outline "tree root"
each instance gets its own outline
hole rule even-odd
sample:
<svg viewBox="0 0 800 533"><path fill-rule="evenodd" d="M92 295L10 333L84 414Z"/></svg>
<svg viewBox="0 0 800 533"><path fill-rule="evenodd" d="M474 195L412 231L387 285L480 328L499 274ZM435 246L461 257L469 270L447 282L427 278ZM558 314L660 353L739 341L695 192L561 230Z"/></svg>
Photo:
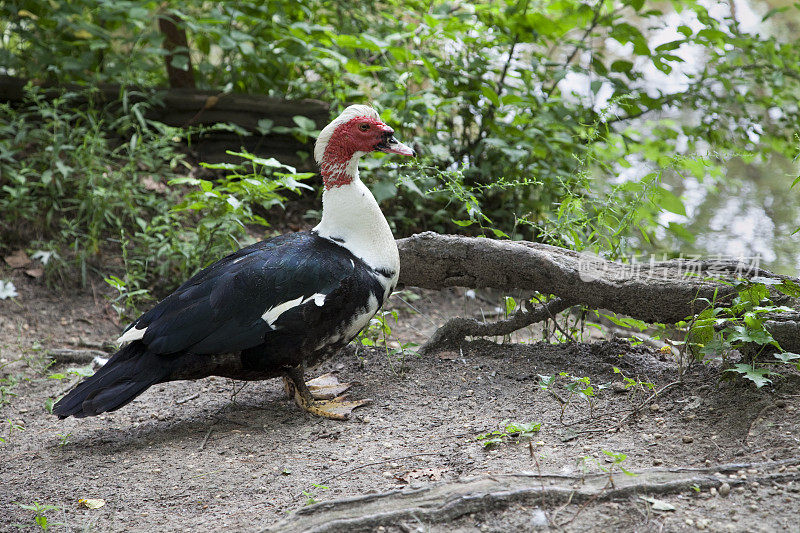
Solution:
<svg viewBox="0 0 800 533"><path fill-rule="evenodd" d="M732 282L739 279L791 280L799 284L799 279L775 274L745 262L728 260L677 259L666 261L626 264L606 260L597 256L542 244L523 241L505 241L448 235L425 232L397 241L401 260L400 285L439 289L457 286L472 288L493 288L501 290L526 290L555 295L571 305L584 305L591 309L605 309L651 323L675 323L700 312L712 301L720 307L730 302L736 291ZM784 350L800 352L800 309L765 317L764 325ZM445 345L448 338L506 334L514 323L516 316L493 327L464 318L445 325L445 330L434 335L430 346ZM797 307L797 302L776 292L772 300L779 304ZM485 327L486 333L471 333ZM528 324L520 316L519 321L524 326Z"/></svg>
<svg viewBox="0 0 800 533"><path fill-rule="evenodd" d="M263 531L268 532L349 532L374 531L376 527L395 525L403 521L430 523L449 522L467 514L495 510L524 502L540 505L544 502L549 506L567 503L575 504L624 498L640 495L664 495L705 490L727 483L732 487L756 481L760 483L782 483L800 480L800 472L786 469L787 466L800 464L800 457L763 463L732 464L703 469L685 468L660 468L641 471L635 476L628 476L621 473L573 476L526 473L465 479L454 482L438 483L417 489L396 490L315 504L300 509L287 518ZM724 476L745 468L758 470L758 474L748 474L747 480Z"/></svg>
<svg viewBox="0 0 800 533"><path fill-rule="evenodd" d="M528 307L525 311L519 311L508 319L490 323L483 323L471 318L465 318L459 317L451 319L436 331L432 337L419 349L418 354L423 355L446 349L458 347L466 337L495 336L507 335L535 323L554 317L558 313L570 307L570 303L560 298L556 298L546 303L533 309Z"/></svg>

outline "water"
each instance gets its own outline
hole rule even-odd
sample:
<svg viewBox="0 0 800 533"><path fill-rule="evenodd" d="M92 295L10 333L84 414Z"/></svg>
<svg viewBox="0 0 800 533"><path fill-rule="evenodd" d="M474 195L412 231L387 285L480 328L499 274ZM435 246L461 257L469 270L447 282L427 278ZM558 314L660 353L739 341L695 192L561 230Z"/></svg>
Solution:
<svg viewBox="0 0 800 533"><path fill-rule="evenodd" d="M662 175L665 184L684 199L687 217L664 213L661 222L680 221L697 238L691 243L681 241L662 232L658 236L662 243L661 251L686 255L723 256L741 258L777 273L796 276L800 275L800 233L791 234L800 227L800 184L791 189L791 183L800 173L800 165L776 154L767 161L748 163L736 158L726 162L724 179L700 181L692 177L681 177L667 170ZM762 23L762 17L770 8L785 5L785 0L769 0L765 2L739 0L734 3L705 1L711 15L720 18L735 13L742 29L751 33L757 32L792 39L800 25L800 10L790 10ZM677 52L686 62L677 65L669 75L652 68L644 70L643 84L657 97L658 89L668 93L684 90L688 81L687 74L697 73L702 69L704 60L701 49L682 48ZM590 88L591 76L573 73L562 81L561 88L599 111L607 108L611 87L593 96ZM652 46L678 38L677 27L681 24L696 26L694 15L685 10L680 13L665 13L664 26L653 35ZM635 165L627 169L619 168L620 180L638 179L656 169L643 162L637 165L635 155L628 160ZM693 119L677 109L661 114L661 118L679 122ZM642 132L649 127L646 121L639 121L633 125ZM617 45L609 39L606 44L610 50Z"/></svg>
<svg viewBox="0 0 800 533"><path fill-rule="evenodd" d="M790 189L791 182L800 174L799 165L776 155L766 162L749 164L737 159L727 162L725 179L710 187L693 178L683 179L675 175L665 175L665 182L682 195L688 216L674 219L683 222L696 239L693 243L673 241L669 244L684 254L723 255L757 261L760 266L781 274L796 276L800 273L800 233L791 234L800 227L800 184Z"/></svg>

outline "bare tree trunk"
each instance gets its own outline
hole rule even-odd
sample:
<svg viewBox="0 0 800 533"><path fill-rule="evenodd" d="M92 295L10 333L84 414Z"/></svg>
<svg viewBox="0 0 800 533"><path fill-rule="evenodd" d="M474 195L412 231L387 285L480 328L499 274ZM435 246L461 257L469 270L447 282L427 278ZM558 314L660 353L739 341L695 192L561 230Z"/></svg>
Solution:
<svg viewBox="0 0 800 533"><path fill-rule="evenodd" d="M185 28L179 25L177 16L172 13L166 13L159 16L159 29L164 37L163 47L169 52L165 57L166 69L170 88L187 88L192 89L196 88L194 73ZM185 58L185 68L178 67L173 64L173 60L179 57Z"/></svg>

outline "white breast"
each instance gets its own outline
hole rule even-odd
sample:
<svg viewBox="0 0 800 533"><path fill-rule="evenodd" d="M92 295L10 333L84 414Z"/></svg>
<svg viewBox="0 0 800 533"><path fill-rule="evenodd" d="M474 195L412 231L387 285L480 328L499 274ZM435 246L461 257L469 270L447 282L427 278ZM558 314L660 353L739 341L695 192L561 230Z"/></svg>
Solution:
<svg viewBox="0 0 800 533"><path fill-rule="evenodd" d="M371 267L393 272L392 280L380 279L386 287L396 285L400 266L398 249L390 228L370 190L356 177L351 183L325 190L323 197L323 214L321 222L313 229L322 237L332 239L358 257Z"/></svg>

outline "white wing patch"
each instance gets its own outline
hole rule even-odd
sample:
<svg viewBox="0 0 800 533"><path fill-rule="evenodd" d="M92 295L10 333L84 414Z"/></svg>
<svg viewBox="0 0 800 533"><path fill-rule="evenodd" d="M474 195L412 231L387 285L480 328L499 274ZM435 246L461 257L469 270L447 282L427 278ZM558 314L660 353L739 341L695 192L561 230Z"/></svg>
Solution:
<svg viewBox="0 0 800 533"><path fill-rule="evenodd" d="M121 347L122 347L134 341L142 339L145 334L147 327L140 329L133 327L127 331L117 339L116 343Z"/></svg>
<svg viewBox="0 0 800 533"><path fill-rule="evenodd" d="M312 300L314 301L314 304L320 307L324 305L326 295L321 293L316 293L303 299L303 296L282 303L267 309L261 317L271 328L275 322L282 314L291 309L304 304Z"/></svg>

